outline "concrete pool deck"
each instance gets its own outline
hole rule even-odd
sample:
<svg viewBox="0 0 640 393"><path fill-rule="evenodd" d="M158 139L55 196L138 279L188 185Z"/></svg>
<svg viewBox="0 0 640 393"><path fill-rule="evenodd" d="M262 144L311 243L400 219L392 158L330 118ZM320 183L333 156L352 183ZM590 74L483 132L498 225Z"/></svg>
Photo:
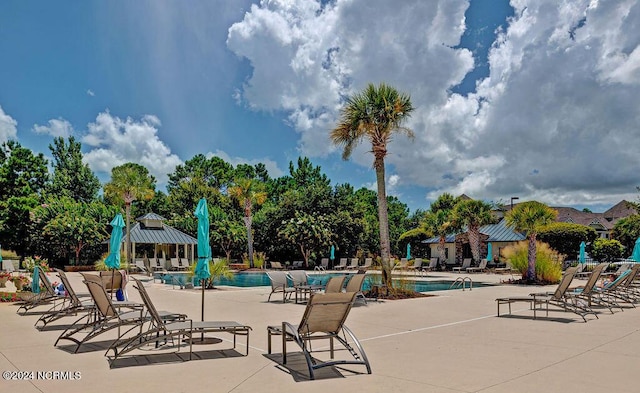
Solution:
<svg viewBox="0 0 640 393"><path fill-rule="evenodd" d="M371 362L372 375L365 374L363 366L348 366L343 369L330 369L318 373L316 381L308 381L305 369L293 361L288 369L266 356L267 340L266 327L284 321L298 323L305 305L275 301L267 303L270 287L236 289L227 287L205 292L205 320L234 320L252 326L249 355L245 357L241 339L238 351L218 351L231 347L229 342L208 346L195 346L193 352L203 358L185 362L167 362L140 357L140 362L146 364L110 369L101 342L76 355L52 346L61 330L39 331L33 327L38 315L18 316L14 304L0 303L0 371L80 371L80 380L56 380L0 381L0 392L236 392L504 392L638 392L637 372L640 361L640 310L629 308L613 313L601 312L598 319L589 316L587 324L577 315L553 309L548 316L533 320L533 313L524 302L513 304L513 316L496 318L496 298L519 295L556 288L500 285L473 289L433 292L437 296L403 300L371 302L353 308L346 323L361 341ZM149 281L145 286L158 309L184 312L195 320L200 320L200 291L174 289L170 286ZM499 283L510 275L473 274L474 281ZM453 280L461 274L429 273L429 278ZM85 289L78 273L69 273L74 288ZM137 292L129 287L130 300L139 300ZM275 339L275 352L279 352L279 340ZM222 333L218 338L229 339Z"/></svg>

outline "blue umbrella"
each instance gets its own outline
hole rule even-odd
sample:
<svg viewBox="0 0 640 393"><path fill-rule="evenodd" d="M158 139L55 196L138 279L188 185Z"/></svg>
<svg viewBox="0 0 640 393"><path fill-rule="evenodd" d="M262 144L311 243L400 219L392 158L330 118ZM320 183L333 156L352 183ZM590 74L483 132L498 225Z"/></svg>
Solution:
<svg viewBox="0 0 640 393"><path fill-rule="evenodd" d="M334 245L332 245L330 251L330 259L333 260L335 259L335 249Z"/></svg>
<svg viewBox="0 0 640 393"><path fill-rule="evenodd" d="M407 252L406 259L409 260L411 259L411 246L409 242L407 245Z"/></svg>
<svg viewBox="0 0 640 393"><path fill-rule="evenodd" d="M32 292L36 294L40 292L39 277L39 266L36 265L34 268L32 280L31 287Z"/></svg>
<svg viewBox="0 0 640 393"><path fill-rule="evenodd" d="M120 246L122 241L123 233L123 229L125 225L122 215L119 212L110 223L112 227L110 243L110 252L105 261L105 266L110 269L120 269Z"/></svg>
<svg viewBox="0 0 640 393"><path fill-rule="evenodd" d="M491 262L493 258L492 253L492 244L490 241L487 246L487 262Z"/></svg>
<svg viewBox="0 0 640 393"><path fill-rule="evenodd" d="M631 259L637 262L640 262L640 237L636 240L635 244L632 255L631 255L630 259Z"/></svg>
<svg viewBox="0 0 640 393"><path fill-rule="evenodd" d="M579 261L580 263L584 263L586 262L585 251L585 243L583 240L580 244L579 257Z"/></svg>
<svg viewBox="0 0 640 393"><path fill-rule="evenodd" d="M209 267L209 261L211 257L211 250L209 242L209 216L206 198L202 198L199 202L195 211L195 215L198 219L197 234L197 240L198 260L195 271L195 279L201 281L202 289L202 300L201 317L204 322L204 294L205 282L211 275Z"/></svg>

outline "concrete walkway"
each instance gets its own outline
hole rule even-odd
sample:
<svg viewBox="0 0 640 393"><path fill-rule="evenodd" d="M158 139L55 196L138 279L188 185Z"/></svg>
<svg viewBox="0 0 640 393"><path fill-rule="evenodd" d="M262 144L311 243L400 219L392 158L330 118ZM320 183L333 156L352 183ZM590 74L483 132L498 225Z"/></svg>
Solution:
<svg viewBox="0 0 640 393"><path fill-rule="evenodd" d="M0 371L44 372L65 371L78 372L77 380L37 379L22 381L0 380L0 392L235 392L485 392L489 393L564 392L636 392L640 390L636 372L640 363L640 310L628 308L614 313L601 312L598 319L589 316L586 324L575 314L558 311L550 312L549 317L533 320L532 313L524 303L514 303L512 316L497 318L495 298L527 294L533 291L555 289L501 285L470 290L441 291L432 297L403 300L372 302L352 308L347 324L362 342L372 366L373 375L366 375L362 366L350 366L346 369L328 369L319 373L315 382L306 379L306 370L294 361L288 369L266 356L267 341L266 326L286 321L298 323L305 306L274 301L266 303L270 288L235 289L227 288L207 291L205 297L205 320L234 320L252 326L249 356L240 356L246 348L239 346L238 351L218 350L232 347L228 341L211 346L193 347L201 359L181 363L173 354L163 358L140 356L140 365L110 369L104 354L104 342L89 346L87 350L75 355L53 345L61 330L39 331L33 327L38 315L19 316L15 313L16 305L0 303ZM167 285L149 282L145 286L158 309L184 312L199 321L201 299L199 291L173 289ZM496 282L509 277L489 274L471 275L474 281ZM83 289L79 274L70 273L74 288ZM455 279L458 275L430 273L430 278ZM138 300L136 291L129 287L130 300ZM276 339L274 347L278 353L280 341ZM219 338L229 340L223 333Z"/></svg>

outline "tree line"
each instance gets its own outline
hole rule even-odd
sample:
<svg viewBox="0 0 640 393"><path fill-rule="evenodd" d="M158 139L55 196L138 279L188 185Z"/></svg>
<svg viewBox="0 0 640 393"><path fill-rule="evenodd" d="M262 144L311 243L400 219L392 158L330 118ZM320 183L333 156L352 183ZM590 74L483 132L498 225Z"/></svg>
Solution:
<svg viewBox="0 0 640 393"><path fill-rule="evenodd" d="M166 224L195 237L197 221L193 212L201 197L207 198L210 214L210 241L214 254L231 259L241 259L255 250L263 253L273 260L303 260L308 267L322 257L328 257L331 244L336 248L336 256L379 255L379 237L376 192L365 188L356 189L350 184L331 185L330 179L305 156L289 164L289 174L271 179L264 164L234 166L218 157L194 156L169 174L166 192L158 189L156 180L143 165L128 163L113 168L109 180L104 185L82 160L81 144L73 137L55 139L50 146L52 162L48 162L42 153L36 153L13 141L3 142L0 153L0 233L3 248L13 250L22 257L37 255L47 259L54 265L75 264L92 264L103 256L110 231L109 223L117 212L125 212L127 225L133 224L135 218L148 212L154 212L166 218ZM387 198L392 253L402 254L401 245L396 241L402 233L418 225L421 211L410 214L409 208L396 197Z"/></svg>

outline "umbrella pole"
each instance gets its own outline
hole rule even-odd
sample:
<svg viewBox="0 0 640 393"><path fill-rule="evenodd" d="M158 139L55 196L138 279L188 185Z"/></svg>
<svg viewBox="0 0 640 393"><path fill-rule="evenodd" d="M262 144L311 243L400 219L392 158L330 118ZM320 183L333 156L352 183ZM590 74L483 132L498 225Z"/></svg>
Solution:
<svg viewBox="0 0 640 393"><path fill-rule="evenodd" d="M111 288L111 294L110 292L111 299L113 299L114 283L115 273L115 269L112 270Z"/></svg>
<svg viewBox="0 0 640 393"><path fill-rule="evenodd" d="M205 285L205 281L203 278L201 281L201 285L202 289L201 291L202 295L201 308L201 321L204 321L204 303ZM201 332L201 342L204 342L204 334L205 333Z"/></svg>

